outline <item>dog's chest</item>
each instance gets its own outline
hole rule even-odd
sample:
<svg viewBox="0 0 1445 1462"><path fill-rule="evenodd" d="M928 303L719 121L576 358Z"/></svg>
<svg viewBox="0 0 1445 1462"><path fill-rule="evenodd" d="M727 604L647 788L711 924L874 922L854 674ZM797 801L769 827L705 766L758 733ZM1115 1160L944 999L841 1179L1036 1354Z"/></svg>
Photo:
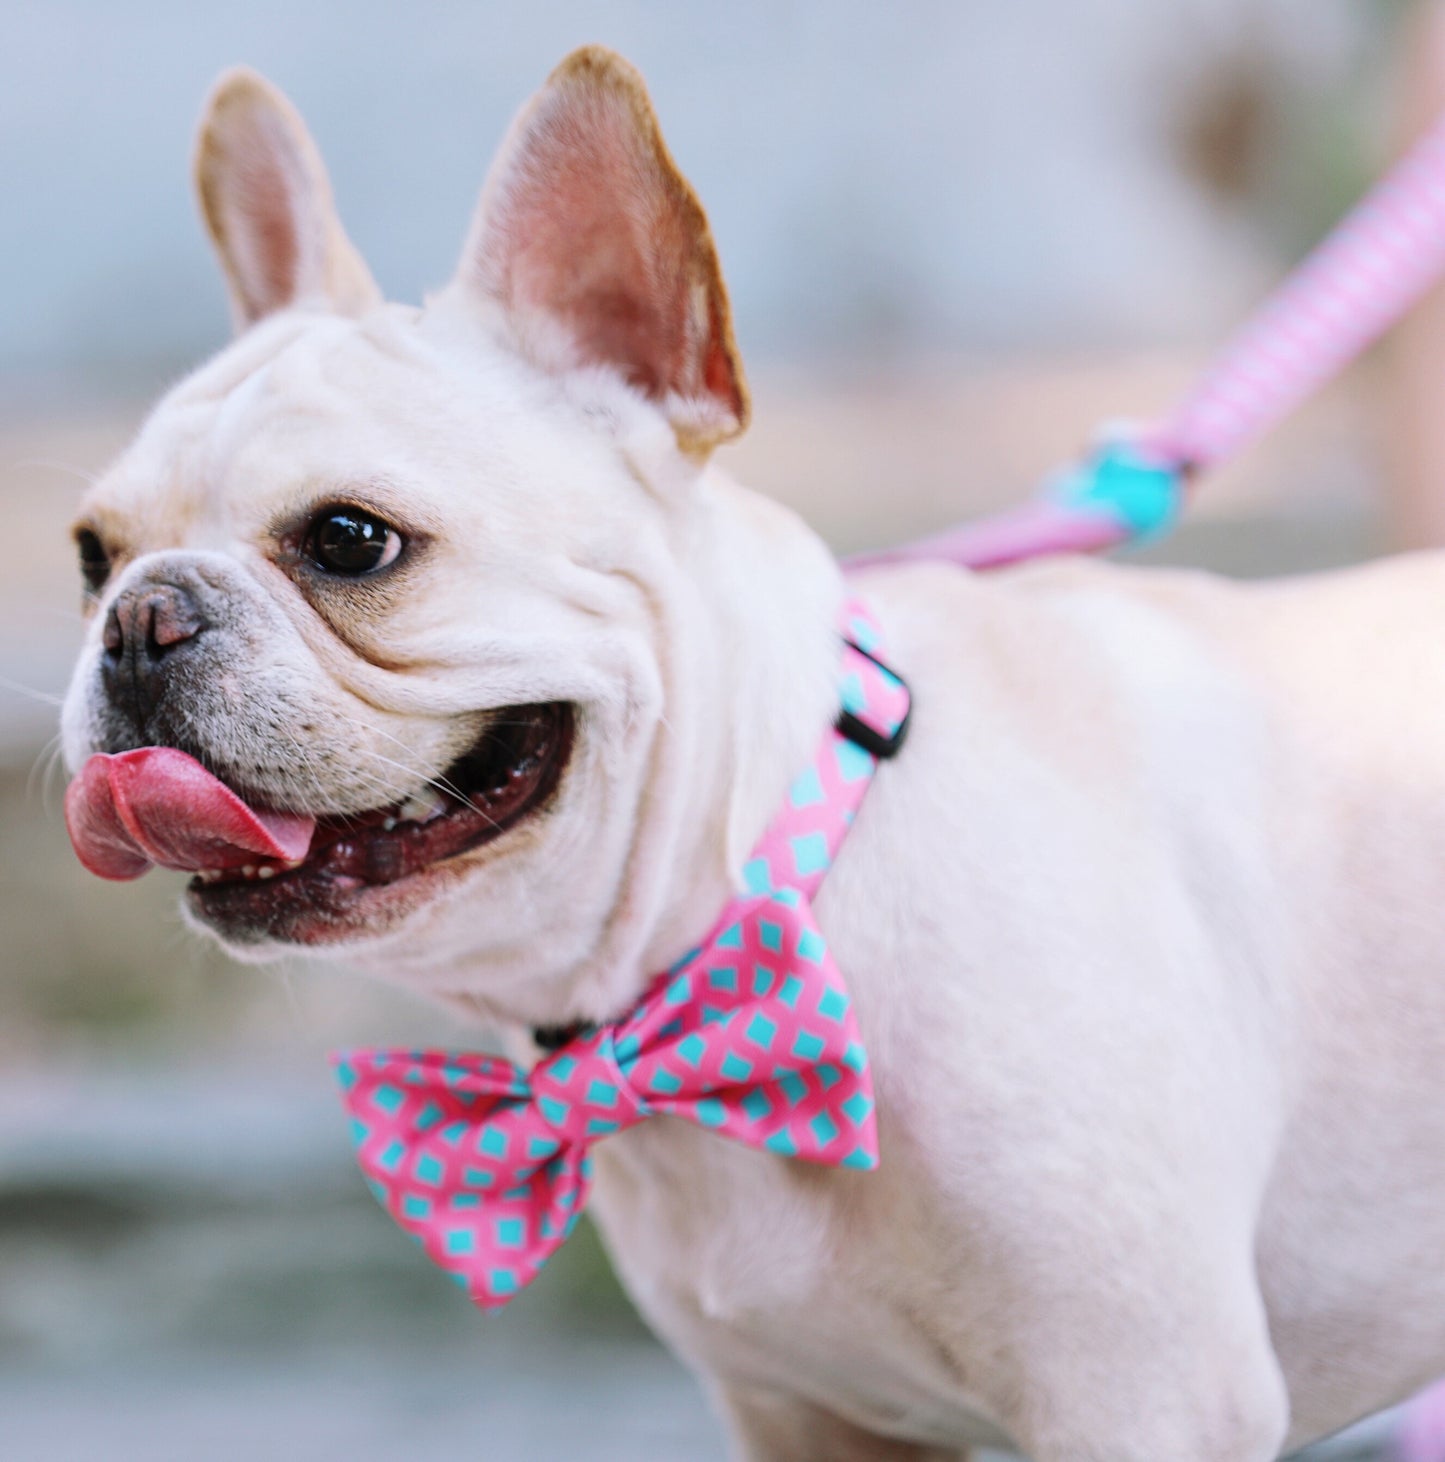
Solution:
<svg viewBox="0 0 1445 1462"><path fill-rule="evenodd" d="M693 1363L727 1384L786 1390L878 1432L945 1444L999 1439L970 1409L953 1367L906 1312L880 1298L889 1292L887 1276L875 1270L887 1262L850 1218L851 1184L867 1181L868 1174L838 1174L747 1149L677 1122L659 1119L599 1148L593 1211L628 1290L655 1329Z"/></svg>

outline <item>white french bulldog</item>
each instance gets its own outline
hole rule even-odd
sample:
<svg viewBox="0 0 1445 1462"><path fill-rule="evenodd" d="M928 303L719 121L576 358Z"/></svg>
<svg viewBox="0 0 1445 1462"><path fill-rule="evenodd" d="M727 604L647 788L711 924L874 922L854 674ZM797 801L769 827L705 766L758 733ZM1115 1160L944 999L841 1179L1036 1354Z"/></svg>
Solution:
<svg viewBox="0 0 1445 1462"><path fill-rule="evenodd" d="M897 568L857 577L917 698L908 747L884 767L816 903L873 1060L884 1163L877 1173L819 1170L660 1118L599 1145L594 1211L629 1290L659 1332L710 1380L746 1459L940 1458L1007 1441L1038 1462L1261 1462L1406 1395L1445 1366L1445 561L1432 555L1271 587L1068 561L981 579L945 566ZM840 568L805 525L709 466L709 449L744 429L749 405L704 212L667 154L639 76L615 55L593 47L569 56L517 120L494 166L454 281L421 309L385 305L336 218L320 159L290 104L252 73L230 72L213 93L198 145L199 192L234 301L240 338L162 400L129 450L87 497L77 531L92 620L63 715L68 761L155 745L192 752L237 795L210 814L269 819L277 856L196 873L184 895L189 918L243 958L336 953L516 1030L613 1017L704 932L737 887L738 867L835 714ZM187 807L161 800L151 820L197 855ZM92 860L136 872L95 832Z"/></svg>

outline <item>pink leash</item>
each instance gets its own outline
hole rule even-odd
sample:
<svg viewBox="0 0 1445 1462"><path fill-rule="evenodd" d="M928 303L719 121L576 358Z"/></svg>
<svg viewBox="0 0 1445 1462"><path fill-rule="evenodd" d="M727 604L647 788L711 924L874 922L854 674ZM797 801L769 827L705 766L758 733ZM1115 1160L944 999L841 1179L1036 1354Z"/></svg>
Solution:
<svg viewBox="0 0 1445 1462"><path fill-rule="evenodd" d="M894 548L862 554L849 560L850 568L933 558L972 568L996 567L1043 555L1104 549L1164 532L1177 519L1185 489L1197 474L1226 460L1272 427L1392 326L1445 272L1445 121L1443 116L1284 284L1218 358L1194 391L1161 426L1105 439L1088 462L1052 482L1040 500Z"/></svg>

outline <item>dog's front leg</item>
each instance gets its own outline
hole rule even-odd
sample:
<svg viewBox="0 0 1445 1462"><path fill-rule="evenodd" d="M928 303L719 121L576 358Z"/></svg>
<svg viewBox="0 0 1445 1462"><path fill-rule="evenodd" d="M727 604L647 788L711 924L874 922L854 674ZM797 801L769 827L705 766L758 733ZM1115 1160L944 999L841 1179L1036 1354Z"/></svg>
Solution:
<svg viewBox="0 0 1445 1462"><path fill-rule="evenodd" d="M861 1429L831 1413L797 1397L763 1388L723 1387L720 1395L731 1423L737 1462L969 1462L969 1451L943 1450L902 1442Z"/></svg>

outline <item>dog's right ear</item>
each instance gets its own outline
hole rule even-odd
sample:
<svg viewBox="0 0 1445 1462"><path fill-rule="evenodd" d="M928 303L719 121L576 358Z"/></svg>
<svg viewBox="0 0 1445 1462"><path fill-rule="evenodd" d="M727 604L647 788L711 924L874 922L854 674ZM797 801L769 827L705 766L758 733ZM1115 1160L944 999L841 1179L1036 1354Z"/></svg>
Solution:
<svg viewBox="0 0 1445 1462"><path fill-rule="evenodd" d="M282 92L248 68L233 68L220 76L206 103L195 149L195 179L203 216L224 270L238 332L275 311L298 304L357 316L381 302L381 294L337 217L325 168L301 117Z"/></svg>

